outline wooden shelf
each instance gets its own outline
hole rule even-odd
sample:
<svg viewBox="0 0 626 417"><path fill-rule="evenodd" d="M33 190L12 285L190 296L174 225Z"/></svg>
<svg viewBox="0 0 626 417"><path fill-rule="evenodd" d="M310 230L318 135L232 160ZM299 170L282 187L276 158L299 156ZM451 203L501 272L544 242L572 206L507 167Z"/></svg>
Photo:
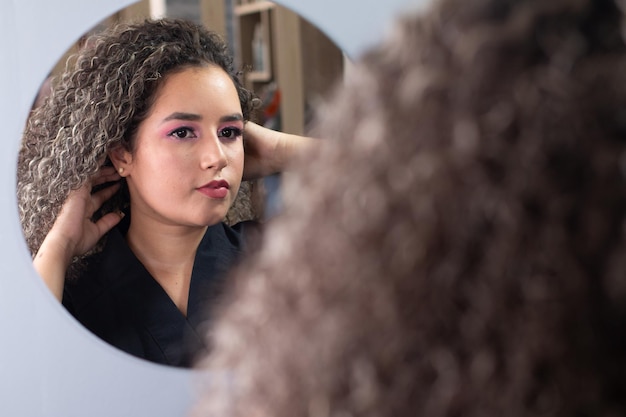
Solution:
<svg viewBox="0 0 626 417"><path fill-rule="evenodd" d="M237 57L238 65L242 68L249 69L243 74L248 88L254 88L250 83L257 82L268 82L272 80L274 73L272 54L272 45L271 18L272 8L259 11L238 16L239 25L239 45ZM261 44L255 45L255 31L257 35L261 37ZM255 5L258 3L251 3Z"/></svg>
<svg viewBox="0 0 626 417"><path fill-rule="evenodd" d="M246 79L247 80L251 82L268 82L272 80L272 75L271 71L249 71L244 74Z"/></svg>
<svg viewBox="0 0 626 417"><path fill-rule="evenodd" d="M236 5L234 9L235 15L242 16L250 14L257 13L262 11L269 10L275 7L275 4L269 1L261 0L263 1L258 1L244 4Z"/></svg>

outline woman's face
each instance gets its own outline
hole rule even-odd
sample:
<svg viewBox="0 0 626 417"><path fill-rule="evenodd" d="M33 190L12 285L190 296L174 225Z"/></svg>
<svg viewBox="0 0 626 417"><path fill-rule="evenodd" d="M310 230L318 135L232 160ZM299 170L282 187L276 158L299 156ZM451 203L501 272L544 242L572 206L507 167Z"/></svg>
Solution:
<svg viewBox="0 0 626 417"><path fill-rule="evenodd" d="M164 224L190 226L205 226L215 224L222 220L236 197L242 177L244 155L242 137L244 125L241 107L236 88L228 74L217 66L187 68L167 76L157 91L154 103L148 116L139 126L133 152L120 151L123 158L113 158L118 169L122 167L129 187L132 217L143 216Z"/></svg>

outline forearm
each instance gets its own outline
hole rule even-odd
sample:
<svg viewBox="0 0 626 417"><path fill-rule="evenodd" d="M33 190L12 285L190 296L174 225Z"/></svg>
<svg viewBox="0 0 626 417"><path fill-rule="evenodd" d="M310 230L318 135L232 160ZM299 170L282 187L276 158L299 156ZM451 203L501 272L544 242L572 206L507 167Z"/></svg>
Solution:
<svg viewBox="0 0 626 417"><path fill-rule="evenodd" d="M283 136L278 141L278 147L274 155L274 169L278 172L285 170L293 159L299 154L314 145L316 139L304 136L276 132Z"/></svg>
<svg viewBox="0 0 626 417"><path fill-rule="evenodd" d="M68 249L67 245L61 242L53 236L48 235L45 239L34 258L33 265L36 271L40 276L53 294L59 301L62 301L63 291L66 273L72 258L71 253Z"/></svg>
<svg viewBox="0 0 626 417"><path fill-rule="evenodd" d="M316 139L304 136L290 134L266 128L251 122L247 122L245 130L245 135L248 139L248 147L247 151L249 159L245 160L249 165L246 175L247 179L268 175L284 171L288 166L290 161L297 155L314 145L317 141Z"/></svg>

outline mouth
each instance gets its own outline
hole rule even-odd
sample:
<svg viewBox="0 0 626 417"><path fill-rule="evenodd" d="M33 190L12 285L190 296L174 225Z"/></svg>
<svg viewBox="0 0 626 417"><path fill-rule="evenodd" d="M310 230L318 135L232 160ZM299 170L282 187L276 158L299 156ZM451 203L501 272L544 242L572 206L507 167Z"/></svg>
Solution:
<svg viewBox="0 0 626 417"><path fill-rule="evenodd" d="M225 180L214 180L198 188L196 190L210 198L217 199L224 199L228 194L230 187L229 183Z"/></svg>

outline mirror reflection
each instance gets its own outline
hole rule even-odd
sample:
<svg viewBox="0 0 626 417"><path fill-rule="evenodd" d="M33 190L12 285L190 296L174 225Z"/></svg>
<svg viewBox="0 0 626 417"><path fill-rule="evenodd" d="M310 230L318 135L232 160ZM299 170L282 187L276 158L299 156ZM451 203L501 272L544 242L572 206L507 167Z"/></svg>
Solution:
<svg viewBox="0 0 626 417"><path fill-rule="evenodd" d="M54 295L77 320L103 340L132 355L160 364L188 367L209 349L204 338L210 323L210 311L219 301L228 273L259 239L265 219L276 210L278 176L294 157L316 142L307 135L311 108L343 76L344 55L314 27L285 8L265 1L247 2L201 1L194 19L180 13L190 13L190 2L142 2L111 16L79 40L45 80L25 128L18 163L17 184L18 202L24 235L33 256L34 267Z"/></svg>

